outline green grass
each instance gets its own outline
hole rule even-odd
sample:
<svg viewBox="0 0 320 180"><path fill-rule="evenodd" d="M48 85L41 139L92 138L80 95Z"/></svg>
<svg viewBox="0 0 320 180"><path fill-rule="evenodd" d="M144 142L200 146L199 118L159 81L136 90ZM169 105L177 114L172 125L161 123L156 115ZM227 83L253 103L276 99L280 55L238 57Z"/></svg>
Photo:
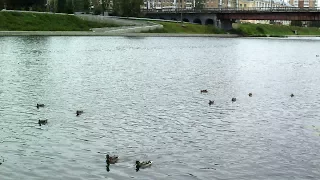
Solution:
<svg viewBox="0 0 320 180"><path fill-rule="evenodd" d="M48 14L32 13L10 12L0 12L0 31L89 31L90 28L113 27L115 27L118 25L105 23L91 22L82 20L75 16L71 15Z"/></svg>
<svg viewBox="0 0 320 180"><path fill-rule="evenodd" d="M182 23L169 22L155 21L151 21L162 25L163 25L164 28L151 31L147 31L147 33L178 33L197 34L224 34L225 32L221 29L215 27L211 25L211 26L200 25L187 23L183 23L183 27L181 24Z"/></svg>
<svg viewBox="0 0 320 180"><path fill-rule="evenodd" d="M319 28L311 27L299 27L291 26L277 25L257 24L251 24L247 23L249 24L237 24L237 28L232 30L231 32L237 34L239 34L245 36L266 37L266 36L273 37L282 37L288 35L295 35L293 30L297 30L299 36L300 35L320 35L320 30Z"/></svg>

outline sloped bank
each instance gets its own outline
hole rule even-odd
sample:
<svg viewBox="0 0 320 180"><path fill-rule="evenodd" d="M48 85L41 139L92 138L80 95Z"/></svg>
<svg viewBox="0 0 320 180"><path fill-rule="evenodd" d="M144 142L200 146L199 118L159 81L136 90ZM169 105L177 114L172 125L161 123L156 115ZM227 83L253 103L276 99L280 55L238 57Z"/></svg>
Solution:
<svg viewBox="0 0 320 180"><path fill-rule="evenodd" d="M44 12L24 11L6 10L2 10L0 13L0 35L4 36L13 35L84 35L105 35L102 33L110 34L135 33L162 28L162 25L147 22L130 20L126 19L122 19L117 17L104 16L82 15L72 15L57 13ZM41 32L46 31L48 32Z"/></svg>
<svg viewBox="0 0 320 180"><path fill-rule="evenodd" d="M75 15L78 17L83 20L102 23L107 23L116 24L120 26L121 27L108 28L110 27L102 28L94 28L90 29L94 32L97 32L102 33L100 32L109 33L115 33L119 34L128 33L138 33L147 31L151 31L161 29L164 27L160 24L144 21L139 20L139 18L125 18L110 16L101 16L81 15Z"/></svg>
<svg viewBox="0 0 320 180"><path fill-rule="evenodd" d="M87 21L81 19L73 15L37 12L19 11L0 11L0 31L88 31L92 28L111 27L115 27L120 26L114 23L101 22Z"/></svg>
<svg viewBox="0 0 320 180"><path fill-rule="evenodd" d="M293 37L291 36L302 37L307 36L312 37L310 36L316 37L320 36L320 29L315 27L301 27L291 26L279 25L259 24L254 24L244 23L242 24L237 23L233 24L233 30L231 30L231 33L236 34L247 37Z"/></svg>

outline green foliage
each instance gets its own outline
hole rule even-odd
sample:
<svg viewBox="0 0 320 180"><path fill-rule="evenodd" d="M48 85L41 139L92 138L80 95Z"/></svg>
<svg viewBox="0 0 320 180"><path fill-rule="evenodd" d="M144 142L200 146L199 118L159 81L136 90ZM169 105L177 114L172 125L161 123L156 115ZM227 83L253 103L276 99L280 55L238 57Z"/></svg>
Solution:
<svg viewBox="0 0 320 180"><path fill-rule="evenodd" d="M203 9L205 5L205 0L195 0L195 9Z"/></svg>
<svg viewBox="0 0 320 180"><path fill-rule="evenodd" d="M294 35L294 30L297 30L299 35L320 35L320 29L316 28L311 28L291 26L278 25L260 24L252 24L246 23L248 24L239 24L239 27L236 29L231 31L232 33L239 34L245 36L253 36L257 37L263 36L261 37L268 36L275 37L279 37L287 35Z"/></svg>
<svg viewBox="0 0 320 180"><path fill-rule="evenodd" d="M71 15L45 14L33 13L8 12L0 12L0 31L87 31L92 28L111 27L115 27L118 25L102 23L85 21L80 19L75 16Z"/></svg>
<svg viewBox="0 0 320 180"><path fill-rule="evenodd" d="M86 12L89 12L90 2L89 0L83 0L83 7Z"/></svg>
<svg viewBox="0 0 320 180"><path fill-rule="evenodd" d="M0 0L0 10L4 9L4 0Z"/></svg>
<svg viewBox="0 0 320 180"><path fill-rule="evenodd" d="M113 10L115 15L123 16L128 17L137 17L140 15L141 9L141 5L143 5L143 0L114 0L113 3Z"/></svg>
<svg viewBox="0 0 320 180"><path fill-rule="evenodd" d="M168 22L156 21L156 23L163 25L164 28L151 31L148 31L148 33L179 33L198 34L224 34L225 32L221 29L215 27L211 25L211 26L200 25L194 24L184 23L182 27L181 23Z"/></svg>
<svg viewBox="0 0 320 180"><path fill-rule="evenodd" d="M74 7L72 1L73 0L68 0L67 3L66 9L66 13L71 14L75 13L74 12Z"/></svg>
<svg viewBox="0 0 320 180"><path fill-rule="evenodd" d="M45 8L45 1L43 0L0 0L0 2L2 5L0 5L0 7L3 6L3 1L4 2L6 3L7 7L7 9L11 9L20 10L20 9L26 7L24 8L29 9L29 7L32 7L32 9L37 9L34 7L36 7L42 10Z"/></svg>
<svg viewBox="0 0 320 180"><path fill-rule="evenodd" d="M98 15L102 14L102 10L101 6L97 6L99 7L95 7L94 10L94 15Z"/></svg>
<svg viewBox="0 0 320 180"><path fill-rule="evenodd" d="M261 34L265 34L265 32L263 28L259 26L257 27L256 28L257 32L259 32Z"/></svg>
<svg viewBox="0 0 320 180"><path fill-rule="evenodd" d="M302 25L302 21L291 21L291 26L296 26L301 27Z"/></svg>
<svg viewBox="0 0 320 180"><path fill-rule="evenodd" d="M310 23L310 27L320 27L320 21L313 21Z"/></svg>
<svg viewBox="0 0 320 180"><path fill-rule="evenodd" d="M66 0L58 0L57 5L58 3L57 7L57 11L58 13L62 13L66 12Z"/></svg>

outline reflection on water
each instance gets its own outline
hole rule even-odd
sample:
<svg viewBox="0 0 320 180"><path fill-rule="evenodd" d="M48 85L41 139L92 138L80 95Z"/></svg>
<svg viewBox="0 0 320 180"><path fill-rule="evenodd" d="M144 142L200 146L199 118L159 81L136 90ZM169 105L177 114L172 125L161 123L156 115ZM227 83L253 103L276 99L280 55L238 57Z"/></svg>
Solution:
<svg viewBox="0 0 320 180"><path fill-rule="evenodd" d="M320 41L299 39L230 39L208 38L144 38L100 37L2 37L0 43L0 156L3 161L0 167L0 179L8 180L25 179L178 179L319 179L320 127L319 119L320 97L320 58L315 56L319 53ZM151 168L135 171L135 160L150 160L154 162ZM107 153L120 155L119 162L108 167L104 159ZM48 123L42 126L38 124L38 119L48 119ZM80 117L74 113L78 110L85 111ZM44 103L45 107L37 108L36 103ZM200 93L200 89L207 89L209 93ZM214 104L209 107L208 100L214 100ZM231 97L236 97L237 101L232 104ZM247 96L252 91L253 97Z"/></svg>

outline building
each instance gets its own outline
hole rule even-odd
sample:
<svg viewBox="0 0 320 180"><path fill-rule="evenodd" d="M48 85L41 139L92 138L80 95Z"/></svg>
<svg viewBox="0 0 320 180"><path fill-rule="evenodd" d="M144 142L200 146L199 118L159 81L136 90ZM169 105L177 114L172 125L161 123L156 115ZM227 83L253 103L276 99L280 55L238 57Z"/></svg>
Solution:
<svg viewBox="0 0 320 180"><path fill-rule="evenodd" d="M260 7L258 8L285 7L290 6L290 4L284 2L284 0L204 0L203 7L204 8L255 8ZM192 9L196 7L196 0L145 0L143 9L157 9L165 10L186 9ZM303 0L309 2L309 1L313 3L313 8L316 4L317 3L313 0ZM299 1L297 0L289 0L293 2Z"/></svg>
<svg viewBox="0 0 320 180"><path fill-rule="evenodd" d="M193 8L195 4L195 0L144 0L144 9L182 9L191 9Z"/></svg>
<svg viewBox="0 0 320 180"><path fill-rule="evenodd" d="M318 7L318 3L317 0L290 0L289 2L292 6L296 7L305 8L314 8Z"/></svg>
<svg viewBox="0 0 320 180"><path fill-rule="evenodd" d="M196 0L144 0L144 5L143 9L188 9L192 9L196 7ZM237 7L238 1L239 0L204 0L203 7L204 8L225 8L230 7L228 8L233 8Z"/></svg>
<svg viewBox="0 0 320 180"><path fill-rule="evenodd" d="M239 0L239 8L245 10L253 9L264 10L269 10L273 8L277 8L292 7L290 4L283 1L264 0ZM239 22L245 23L264 24L275 24L290 25L291 21L286 21L278 20L274 21L266 20L242 20Z"/></svg>

